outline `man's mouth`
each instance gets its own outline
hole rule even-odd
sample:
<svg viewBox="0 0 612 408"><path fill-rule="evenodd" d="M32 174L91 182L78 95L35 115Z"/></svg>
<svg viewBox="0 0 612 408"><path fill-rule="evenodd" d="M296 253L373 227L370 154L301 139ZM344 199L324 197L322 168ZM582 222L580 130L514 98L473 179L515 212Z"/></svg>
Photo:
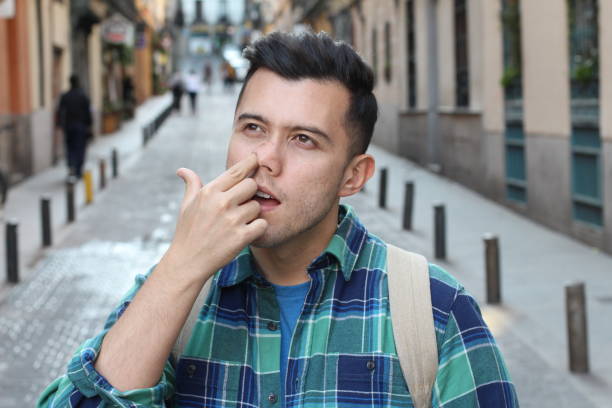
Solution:
<svg viewBox="0 0 612 408"><path fill-rule="evenodd" d="M270 193L260 188L259 188L252 199L260 203L262 211L267 211L271 210L280 205L280 201Z"/></svg>

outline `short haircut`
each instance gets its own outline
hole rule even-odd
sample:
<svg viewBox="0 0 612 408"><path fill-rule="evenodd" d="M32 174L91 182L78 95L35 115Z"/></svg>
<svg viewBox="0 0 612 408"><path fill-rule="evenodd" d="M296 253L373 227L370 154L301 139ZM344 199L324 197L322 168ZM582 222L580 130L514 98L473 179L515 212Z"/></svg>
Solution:
<svg viewBox="0 0 612 408"><path fill-rule="evenodd" d="M354 50L346 43L334 40L324 32L316 34L311 32L291 33L274 32L257 40L243 51L243 56L251 63L238 99L238 105L249 80L258 69L265 68L288 80L311 79L337 81L346 87L350 93L350 102L346 117L346 130L351 140L350 157L365 152L371 140L378 114L377 102L373 93L374 83L374 75L372 70Z"/></svg>
<svg viewBox="0 0 612 408"><path fill-rule="evenodd" d="M79 77L75 74L71 74L69 78L70 86L73 88L78 88L80 85Z"/></svg>

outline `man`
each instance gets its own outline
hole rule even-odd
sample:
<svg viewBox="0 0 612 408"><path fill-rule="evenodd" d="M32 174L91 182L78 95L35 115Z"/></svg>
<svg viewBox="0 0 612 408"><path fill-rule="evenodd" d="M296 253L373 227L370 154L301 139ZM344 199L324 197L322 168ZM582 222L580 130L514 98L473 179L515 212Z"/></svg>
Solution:
<svg viewBox="0 0 612 408"><path fill-rule="evenodd" d="M181 113L181 100L183 95L184 89L184 85L181 72L176 71L173 75L169 83L172 92L173 100L172 106L174 112Z"/></svg>
<svg viewBox="0 0 612 408"><path fill-rule="evenodd" d="M85 159L87 143L91 139L92 135L91 127L92 123L92 119L89 100L80 86L78 76L74 74L70 76L70 90L65 93L61 96L57 112L58 124L63 129L66 149L66 158L69 171L69 177L74 176L81 179L82 173L82 169Z"/></svg>
<svg viewBox="0 0 612 408"><path fill-rule="evenodd" d="M210 93L212 88L212 69L211 64L210 62L206 62L204 66L203 74L203 78L205 85L206 83L207 92Z"/></svg>
<svg viewBox="0 0 612 408"><path fill-rule="evenodd" d="M191 69L186 79L186 83L185 85L187 92L189 96L191 109L193 114L195 115L197 110L197 96L200 90L200 79L195 70Z"/></svg>
<svg viewBox="0 0 612 408"><path fill-rule="evenodd" d="M109 319L103 333L83 344L68 366L68 373L49 387L38 402L42 406L77 406L78 402L90 406L265 407L390 407L413 406L397 357L389 312L385 243L367 232L351 208L339 204L339 198L357 193L374 172L374 159L366 153L377 116L372 72L348 45L334 42L324 34L272 34L261 39L244 52L251 65L237 103L227 159L228 170L204 186L196 174L187 168L178 171L186 186L175 236L166 254L146 277L141 277ZM474 301L454 279L436 266L429 266L434 323L440 364L431 399L434 407L512 407L519 406L502 357ZM176 364L169 355L204 283L212 277L211 289L184 351Z"/></svg>

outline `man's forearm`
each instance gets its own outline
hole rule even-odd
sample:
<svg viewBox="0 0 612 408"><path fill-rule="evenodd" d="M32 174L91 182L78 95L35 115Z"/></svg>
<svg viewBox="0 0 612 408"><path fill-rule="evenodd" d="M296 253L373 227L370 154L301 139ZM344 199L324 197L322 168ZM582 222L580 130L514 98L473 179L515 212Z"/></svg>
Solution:
<svg viewBox="0 0 612 408"><path fill-rule="evenodd" d="M123 314L105 337L95 364L96 370L102 375L117 389L121 391L152 387L158 383L166 361L204 282L192 281L181 281L182 274L174 268L172 263L162 260L145 282Z"/></svg>

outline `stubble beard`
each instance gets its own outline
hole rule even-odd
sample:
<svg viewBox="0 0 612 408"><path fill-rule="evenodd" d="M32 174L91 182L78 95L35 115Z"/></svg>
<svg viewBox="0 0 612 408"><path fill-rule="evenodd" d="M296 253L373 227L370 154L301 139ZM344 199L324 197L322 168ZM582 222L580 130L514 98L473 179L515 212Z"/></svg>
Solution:
<svg viewBox="0 0 612 408"><path fill-rule="evenodd" d="M288 214L284 225L271 225L262 236L255 240L251 245L257 248L274 248L288 243L305 234L320 224L329 214L337 203L336 195L329 191L319 200L305 201L301 201L299 206L293 214ZM317 204L322 202L326 201L322 204Z"/></svg>

